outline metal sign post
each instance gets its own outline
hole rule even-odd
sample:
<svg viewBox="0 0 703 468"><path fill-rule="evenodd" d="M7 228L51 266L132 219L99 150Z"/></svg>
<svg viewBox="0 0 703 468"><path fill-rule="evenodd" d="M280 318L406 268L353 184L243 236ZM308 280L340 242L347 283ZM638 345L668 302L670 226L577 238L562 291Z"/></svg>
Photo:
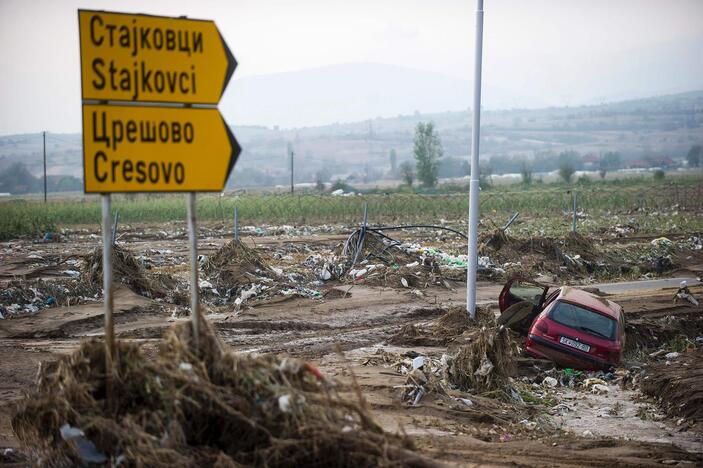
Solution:
<svg viewBox="0 0 703 468"><path fill-rule="evenodd" d="M471 171L470 182L469 209L468 244L467 285L467 310L471 319L475 319L476 311L476 282L478 262L478 250L477 246L478 236L479 202L479 152L480 130L481 82L482 51L483 15L483 0L477 0L475 45L474 82L472 140L470 167Z"/></svg>
<svg viewBox="0 0 703 468"><path fill-rule="evenodd" d="M191 276L191 315L193 335L193 342L196 350L199 350L199 330L200 320L199 297L199 284L198 275L199 271L197 248L196 211L196 194L192 192L186 195L187 203L188 233L189 241Z"/></svg>
<svg viewBox="0 0 703 468"><path fill-rule="evenodd" d="M46 131L44 131L43 134L43 168L44 190L44 201L46 204L47 200L47 173L46 150Z"/></svg>
<svg viewBox="0 0 703 468"><path fill-rule="evenodd" d="M239 236L238 217L238 209L236 205L234 208L234 224L233 228L234 230L233 237L234 235L234 240L237 241L239 240Z"/></svg>
<svg viewBox="0 0 703 468"><path fill-rule="evenodd" d="M195 193L203 191L221 192L242 150L216 107L238 64L213 21L89 10L78 10L80 51L83 145L84 193L102 193L102 224L106 359L109 392L115 354L112 279L112 252L118 218L115 218L115 232L110 229L110 193L145 192L186 192L191 261L191 305L195 348L198 344L200 323Z"/></svg>
<svg viewBox="0 0 703 468"><path fill-rule="evenodd" d="M103 284L104 306L105 332L106 356L106 375L109 376L111 372L115 349L114 344L113 296L112 281L112 238L110 208L111 204L111 199L110 194L101 194L102 208L102 233L103 255ZM110 387L108 383L108 392Z"/></svg>
<svg viewBox="0 0 703 468"><path fill-rule="evenodd" d="M575 190L573 192L573 209L572 228L572 232L576 233L577 229L577 194Z"/></svg>

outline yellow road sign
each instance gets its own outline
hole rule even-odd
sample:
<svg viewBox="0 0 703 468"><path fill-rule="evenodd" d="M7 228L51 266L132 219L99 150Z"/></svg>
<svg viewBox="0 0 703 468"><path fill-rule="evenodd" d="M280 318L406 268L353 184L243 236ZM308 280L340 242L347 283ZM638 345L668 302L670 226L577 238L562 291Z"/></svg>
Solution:
<svg viewBox="0 0 703 468"><path fill-rule="evenodd" d="M217 104L236 66L236 62L213 21L84 10L79 10L79 19L82 95L83 100L104 100Z"/></svg>
<svg viewBox="0 0 703 468"><path fill-rule="evenodd" d="M241 150L237 142L217 109L144 106L83 105L83 133L84 187L86 193L222 191Z"/></svg>

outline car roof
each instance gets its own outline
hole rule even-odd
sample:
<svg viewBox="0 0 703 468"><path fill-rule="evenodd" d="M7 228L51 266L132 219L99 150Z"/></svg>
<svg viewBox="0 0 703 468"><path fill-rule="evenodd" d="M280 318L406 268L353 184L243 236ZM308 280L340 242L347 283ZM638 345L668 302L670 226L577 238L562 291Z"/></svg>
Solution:
<svg viewBox="0 0 703 468"><path fill-rule="evenodd" d="M619 319L619 315L621 308L619 305L609 300L587 292L583 290L567 286L563 286L557 299L558 300L562 300L576 304L580 304L587 308L609 316L617 320Z"/></svg>

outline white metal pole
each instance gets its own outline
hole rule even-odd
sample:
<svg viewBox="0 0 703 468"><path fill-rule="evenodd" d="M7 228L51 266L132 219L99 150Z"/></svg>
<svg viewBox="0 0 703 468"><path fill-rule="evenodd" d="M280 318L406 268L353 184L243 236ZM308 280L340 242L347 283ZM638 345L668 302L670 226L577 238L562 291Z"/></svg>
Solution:
<svg viewBox="0 0 703 468"><path fill-rule="evenodd" d="M234 208L234 240L237 241L239 240L238 219L238 209L236 205Z"/></svg>
<svg viewBox="0 0 703 468"><path fill-rule="evenodd" d="M196 219L196 196L195 192L191 192L186 195L187 201L187 213L190 257L191 277L191 317L192 323L193 341L196 351L199 349L199 323L200 319L199 300L198 263L197 242Z"/></svg>
<svg viewBox="0 0 703 468"><path fill-rule="evenodd" d="M101 194L102 208L102 232L103 254L103 284L104 306L105 333L106 355L106 375L110 375L111 364L114 354L114 332L113 309L112 270L112 239L110 209L111 207L111 199L109 194Z"/></svg>
<svg viewBox="0 0 703 468"><path fill-rule="evenodd" d="M474 83L472 135L470 188L469 203L468 250L467 279L467 310L471 319L475 319L476 311L476 282L478 262L478 251L477 247L479 210L479 151L480 129L481 83L483 20L483 0L477 0L475 40Z"/></svg>
<svg viewBox="0 0 703 468"><path fill-rule="evenodd" d="M573 211L572 228L572 232L576 233L577 227L577 194L575 190L573 192Z"/></svg>

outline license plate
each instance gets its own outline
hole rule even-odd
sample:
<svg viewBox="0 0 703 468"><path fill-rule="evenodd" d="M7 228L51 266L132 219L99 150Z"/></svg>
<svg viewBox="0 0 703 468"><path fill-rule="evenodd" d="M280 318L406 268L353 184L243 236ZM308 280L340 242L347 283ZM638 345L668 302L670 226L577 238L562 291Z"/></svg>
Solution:
<svg viewBox="0 0 703 468"><path fill-rule="evenodd" d="M564 344L571 347L578 349L585 352L589 352L590 350L590 346L586 344L564 337L560 337L560 343Z"/></svg>

